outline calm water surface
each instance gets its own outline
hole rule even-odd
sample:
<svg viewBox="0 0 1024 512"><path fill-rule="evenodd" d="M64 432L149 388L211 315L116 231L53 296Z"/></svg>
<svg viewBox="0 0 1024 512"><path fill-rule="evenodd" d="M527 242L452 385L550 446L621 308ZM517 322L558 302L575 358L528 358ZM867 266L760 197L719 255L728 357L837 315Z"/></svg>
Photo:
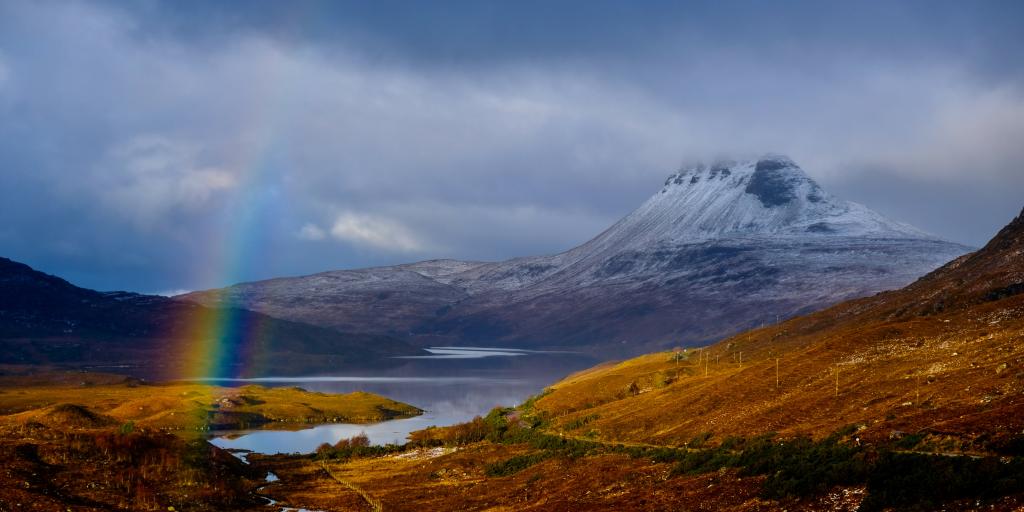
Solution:
<svg viewBox="0 0 1024 512"><path fill-rule="evenodd" d="M251 379L217 380L218 384L242 384L255 383L268 386L297 386L313 391L344 393L355 391L368 391L419 407L426 412L421 416L372 424L327 424L296 431L248 430L219 433L211 442L223 448L243 449L263 453L309 453L322 443L332 443L364 432L373 444L404 443L410 432L432 426L444 426L467 421L478 415L483 415L496 406L514 406L570 373L594 365L596 359L575 353L537 352L509 349L477 347L436 347L428 350L431 354L405 359L396 367L366 375L348 371L334 375L275 377L271 376Z"/></svg>

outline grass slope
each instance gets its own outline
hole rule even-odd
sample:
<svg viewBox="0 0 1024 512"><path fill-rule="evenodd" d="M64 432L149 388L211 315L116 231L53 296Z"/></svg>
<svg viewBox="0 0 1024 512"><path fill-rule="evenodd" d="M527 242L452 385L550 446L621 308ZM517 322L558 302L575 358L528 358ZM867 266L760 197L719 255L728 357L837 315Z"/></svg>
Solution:
<svg viewBox="0 0 1024 512"><path fill-rule="evenodd" d="M271 457L261 461L286 478L326 462L339 477L388 509L533 510L978 510L1020 510L1024 505L1024 322L1024 212L980 251L956 260L904 289L841 304L820 312L742 334L701 349L652 354L575 373L516 409L500 409L466 424L417 432L408 446L391 448L385 456L360 456L350 450L324 450L318 457ZM270 490L285 499L298 497L297 487L306 493L290 503L318 505L319 478Z"/></svg>
<svg viewBox="0 0 1024 512"><path fill-rule="evenodd" d="M698 350L652 354L576 374L552 386L549 393L535 401L538 412L551 420L556 430L608 440L681 444L710 431L714 436L753 435L769 431L822 437L852 422L867 426L861 438L881 439L904 432L936 432L971 440L980 436L1001 437L1024 429L1024 293L1024 215L1020 216L979 252L960 258L906 288L842 304L817 313L739 335Z"/></svg>
<svg viewBox="0 0 1024 512"><path fill-rule="evenodd" d="M251 385L235 388L226 388L193 383L145 384L129 379L114 384L108 379L100 379L101 385L83 381L77 385L68 384L19 386L4 378L0 383L0 415L0 421L26 422L33 421L60 427L76 427L72 423L60 421L65 411L80 410L80 419L88 415L95 416L96 421L121 424L131 422L136 426L167 430L237 429L268 424L294 425L335 422L366 423L414 416L423 412L412 406L369 393L329 394L307 391L300 388L273 388Z"/></svg>

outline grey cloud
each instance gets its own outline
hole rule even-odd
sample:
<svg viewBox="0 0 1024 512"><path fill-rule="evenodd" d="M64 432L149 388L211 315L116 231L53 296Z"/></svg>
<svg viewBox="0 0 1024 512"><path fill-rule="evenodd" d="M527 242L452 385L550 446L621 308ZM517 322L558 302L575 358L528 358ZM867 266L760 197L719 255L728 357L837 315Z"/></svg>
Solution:
<svg viewBox="0 0 1024 512"><path fill-rule="evenodd" d="M1024 94L1015 73L988 71L997 52L980 33L970 52L948 53L942 28L972 26L938 11L935 30L914 26L894 50L854 44L855 27L829 35L796 24L808 14L773 14L776 25L760 26L753 15L731 21L705 5L681 26L653 19L649 33L632 10L609 39L638 44L613 47L592 34L524 33L521 46L503 47L501 41L518 41L507 32L495 40L462 28L477 11L452 19L454 40L415 50L419 25L392 33L376 33L377 12L348 17L368 24L336 36L315 36L323 27L280 34L268 18L229 22L202 4L184 3L178 16L161 16L170 5L157 2L142 8L103 3L0 3L0 179L0 251L94 287L157 290L219 286L226 281L438 257L490 259L559 251L590 237L644 200L681 161L773 152L788 153L833 191L957 241L978 244L1021 207L1009 190L1024 188L1021 170ZM201 268L242 250L262 255L229 274ZM478 46L492 59L461 57L458 43ZM973 205L968 212L934 208L936 203ZM535 44L556 44L550 55ZM994 29L997 42L1012 37Z"/></svg>

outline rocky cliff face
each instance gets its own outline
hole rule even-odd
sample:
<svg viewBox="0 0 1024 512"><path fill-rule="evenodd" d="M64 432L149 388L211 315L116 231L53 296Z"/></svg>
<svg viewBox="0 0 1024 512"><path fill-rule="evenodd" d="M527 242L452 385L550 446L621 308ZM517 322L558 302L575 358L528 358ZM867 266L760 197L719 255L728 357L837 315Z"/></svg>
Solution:
<svg viewBox="0 0 1024 512"><path fill-rule="evenodd" d="M719 163L684 169L670 176L661 189L636 210L587 243L560 254L489 263L443 260L372 269L329 272L310 276L237 285L226 289L195 293L182 298L202 303L246 307L272 315L351 331L396 334L424 344L441 342L572 348L599 347L619 355L675 345L701 343L762 323L818 309L838 301L904 285L970 249L935 238L907 225L892 221L865 207L830 196L788 157L768 156L755 161Z"/></svg>

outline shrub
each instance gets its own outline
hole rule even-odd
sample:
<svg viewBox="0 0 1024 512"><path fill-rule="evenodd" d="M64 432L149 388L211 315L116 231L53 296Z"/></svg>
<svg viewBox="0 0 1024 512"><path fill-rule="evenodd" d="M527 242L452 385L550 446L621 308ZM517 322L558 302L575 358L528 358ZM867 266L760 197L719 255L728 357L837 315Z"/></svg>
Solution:
<svg viewBox="0 0 1024 512"><path fill-rule="evenodd" d="M743 444L743 438L736 436L727 436L720 444L720 448L724 450L732 450L737 448Z"/></svg>
<svg viewBox="0 0 1024 512"><path fill-rule="evenodd" d="M743 470L755 474L769 474L764 484L764 493L769 497L779 498L789 496L801 496L822 492L835 485L852 484L864 481L869 469L861 449L857 446L838 442L834 436L816 443L809 438L799 438L789 442L775 444L773 448L762 454L763 458Z"/></svg>
<svg viewBox="0 0 1024 512"><path fill-rule="evenodd" d="M500 440L501 434L508 429L508 425L503 416L505 409L494 409L486 418L476 417L471 421L446 427L432 427L419 431L413 432L410 437L409 445L426 447L448 445L464 445L478 442L488 439L495 441Z"/></svg>
<svg viewBox="0 0 1024 512"><path fill-rule="evenodd" d="M448 432L446 439L447 443L452 443L460 445L470 444L484 440L487 436L491 429L487 422L482 418L478 416L469 422L452 426Z"/></svg>
<svg viewBox="0 0 1024 512"><path fill-rule="evenodd" d="M907 434L897 440L895 446L900 449L909 450L915 448L924 438L926 434L920 433L915 434Z"/></svg>
<svg viewBox="0 0 1024 512"><path fill-rule="evenodd" d="M940 504L957 499L989 499L1024 492L1024 462L1017 459L1005 461L995 457L988 457L976 459L964 456L941 456L888 452L880 455L867 479L868 493L860 510L869 511L896 508L914 510L935 510Z"/></svg>
<svg viewBox="0 0 1024 512"><path fill-rule="evenodd" d="M710 472L729 467L739 468L743 475L768 475L763 490L767 497L776 498L807 495L822 491L834 485L860 482L864 481L868 467L860 447L840 442L838 434L817 442L805 437L776 441L773 434L767 434L748 440L729 438L716 448L690 451L683 454L672 471L673 474L694 474ZM708 432L694 439L701 444L711 437Z"/></svg>
<svg viewBox="0 0 1024 512"><path fill-rule="evenodd" d="M986 448L1000 454L1016 456L1020 456L1024 455L1024 435L1019 435L1011 434L998 437L995 439L985 441L984 444Z"/></svg>
<svg viewBox="0 0 1024 512"><path fill-rule="evenodd" d="M713 437L713 432L704 432L694 437L688 442L686 443L687 447L694 448L699 448L704 446L707 441Z"/></svg>
<svg viewBox="0 0 1024 512"><path fill-rule="evenodd" d="M341 439L332 447L336 450L344 450L352 448L361 448L370 446L369 437L363 432L348 439Z"/></svg>
<svg viewBox="0 0 1024 512"><path fill-rule="evenodd" d="M444 444L444 440L442 438L440 433L441 429L435 426L430 426L422 430L412 432L409 436L409 445L416 447L427 447L440 446Z"/></svg>
<svg viewBox="0 0 1024 512"><path fill-rule="evenodd" d="M508 476L516 473L545 460L553 456L552 452L546 451L533 453L524 455L515 456L504 461L488 464L485 468L485 475L492 477L499 477Z"/></svg>
<svg viewBox="0 0 1024 512"><path fill-rule="evenodd" d="M552 393L553 389L547 388L540 393L530 397L520 406L520 410L527 412L532 412L537 401L542 398Z"/></svg>
<svg viewBox="0 0 1024 512"><path fill-rule="evenodd" d="M316 457L318 459L324 459L331 458L335 452L334 448L331 444L327 443L321 443L315 451Z"/></svg>
<svg viewBox="0 0 1024 512"><path fill-rule="evenodd" d="M355 457L368 457L384 455L404 450L405 446L391 444L380 446L371 446L369 440L365 433L361 433L348 439L341 439L333 446L328 443L323 443L317 448L315 456L318 459L347 459Z"/></svg>
<svg viewBox="0 0 1024 512"><path fill-rule="evenodd" d="M591 414L573 420L568 422L564 424L563 428L566 430L575 430L580 428L601 417L597 414Z"/></svg>

